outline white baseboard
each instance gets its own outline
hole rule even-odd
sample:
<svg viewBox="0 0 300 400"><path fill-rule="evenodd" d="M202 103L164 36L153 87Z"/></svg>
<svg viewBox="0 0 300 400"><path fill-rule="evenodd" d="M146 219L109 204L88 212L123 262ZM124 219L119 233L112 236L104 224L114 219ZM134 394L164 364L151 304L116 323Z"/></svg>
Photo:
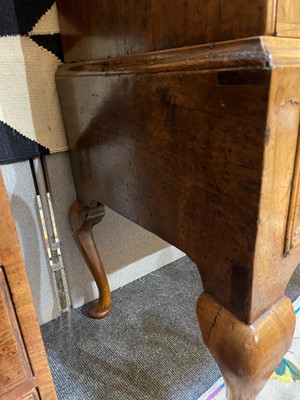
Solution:
<svg viewBox="0 0 300 400"><path fill-rule="evenodd" d="M108 274L108 278L111 290L113 291L158 269L176 260L185 256L183 252L173 246L170 246L157 252L140 259L133 263L115 272Z"/></svg>

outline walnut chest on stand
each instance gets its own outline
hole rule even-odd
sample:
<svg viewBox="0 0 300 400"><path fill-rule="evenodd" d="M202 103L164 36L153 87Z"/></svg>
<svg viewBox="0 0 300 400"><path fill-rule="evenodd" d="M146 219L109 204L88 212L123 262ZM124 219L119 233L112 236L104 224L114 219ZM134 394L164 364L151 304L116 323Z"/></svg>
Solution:
<svg viewBox="0 0 300 400"><path fill-rule="evenodd" d="M110 292L103 266L92 237L92 227L103 218L105 205L183 250L198 266L204 288L197 305L197 315L204 340L223 373L227 386L227 399L248 400L255 398L290 346L295 326L293 307L284 294L287 283L300 260L300 210L298 189L300 172L299 133L300 98L300 3L296 0L230 0L94 0L90 2L57 0L65 59L65 65L60 66L56 76L63 115L68 136L77 197L70 209L70 220L74 235L100 290L100 300L90 313L95 318L104 317L110 310Z"/></svg>

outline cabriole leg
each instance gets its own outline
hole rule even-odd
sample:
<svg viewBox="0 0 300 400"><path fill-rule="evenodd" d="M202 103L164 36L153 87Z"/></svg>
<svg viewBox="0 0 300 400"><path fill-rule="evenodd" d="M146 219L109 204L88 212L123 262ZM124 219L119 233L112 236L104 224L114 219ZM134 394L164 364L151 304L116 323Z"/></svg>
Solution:
<svg viewBox="0 0 300 400"><path fill-rule="evenodd" d="M200 297L197 304L197 314L204 341L217 363L223 375L227 389L226 400L254 400L257 396L290 347L295 327L295 315L292 304L288 298L284 297L277 303L259 317L253 324L249 325L241 321L231 313L216 303L204 292Z"/></svg>
<svg viewBox="0 0 300 400"><path fill-rule="evenodd" d="M106 274L100 257L92 233L93 227L103 219L105 213L104 206L98 203L93 207L88 207L77 200L71 205L69 212L69 220L72 231L77 244L82 253L85 260L96 282L99 292L99 299L96 305L90 309L90 316L94 318L103 318L109 313L110 309L111 297L110 290Z"/></svg>

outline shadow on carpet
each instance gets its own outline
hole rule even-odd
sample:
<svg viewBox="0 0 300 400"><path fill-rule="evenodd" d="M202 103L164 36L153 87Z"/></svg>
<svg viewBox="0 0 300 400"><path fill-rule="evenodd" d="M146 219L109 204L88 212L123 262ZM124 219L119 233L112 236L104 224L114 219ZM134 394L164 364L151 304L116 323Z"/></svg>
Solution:
<svg viewBox="0 0 300 400"><path fill-rule="evenodd" d="M88 304L79 309L74 309L41 327L47 353L59 400L196 400L212 386L220 376L219 370L202 341L195 311L196 302L202 289L197 267L185 257L112 293L112 311L104 320L95 320L88 317ZM287 293L293 300L299 295L300 281L299 268L292 280Z"/></svg>

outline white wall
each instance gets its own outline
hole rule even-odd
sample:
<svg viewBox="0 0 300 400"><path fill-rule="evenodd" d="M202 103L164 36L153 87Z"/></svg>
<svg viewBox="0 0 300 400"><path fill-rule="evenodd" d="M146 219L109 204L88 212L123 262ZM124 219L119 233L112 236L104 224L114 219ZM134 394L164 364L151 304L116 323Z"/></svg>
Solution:
<svg viewBox="0 0 300 400"><path fill-rule="evenodd" d="M39 321L42 323L58 316L58 309L55 297L51 274L48 266L48 262L46 250L42 237L42 233L37 212L35 194L29 163L29 161L0 167L2 173L10 201L21 246L30 284L38 315Z"/></svg>
<svg viewBox="0 0 300 400"><path fill-rule="evenodd" d="M107 212L103 221L94 228L94 236L107 272L111 288L114 290L159 268L183 256L182 252L119 215L106 208ZM59 316L55 298L52 280L37 214L34 188L28 161L1 167L11 204L34 298L40 323L44 323ZM83 260L81 255L74 242L68 224L67 215L69 206L76 197L68 154L64 153L58 153L47 157L47 166L50 178L52 198L58 233L62 243L63 256L72 303L74 307L78 307L96 298L97 294L96 288L91 275Z"/></svg>

